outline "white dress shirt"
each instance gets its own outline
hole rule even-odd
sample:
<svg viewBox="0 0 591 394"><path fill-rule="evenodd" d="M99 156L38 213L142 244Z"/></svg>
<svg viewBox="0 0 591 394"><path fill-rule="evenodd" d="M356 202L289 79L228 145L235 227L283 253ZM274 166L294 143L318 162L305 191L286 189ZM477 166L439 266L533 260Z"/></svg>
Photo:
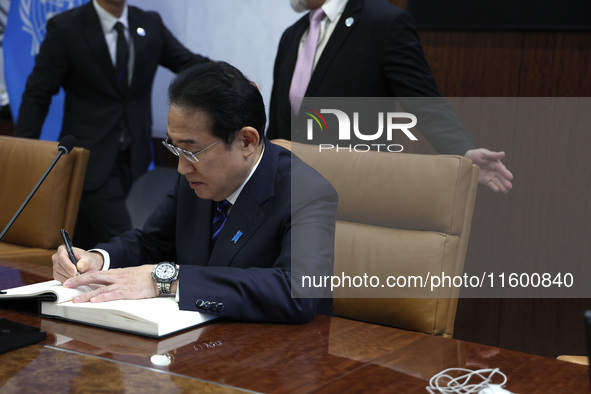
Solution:
<svg viewBox="0 0 591 394"><path fill-rule="evenodd" d="M118 32L113 28L118 21L124 26L124 33L129 46L128 78L128 83L131 83L132 73L134 65L135 59L133 40L131 39L128 20L128 8L126 4L120 18L115 17L104 9L98 4L97 0L93 0L93 5L98 15L105 39L113 65L114 67L116 64L116 52Z"/></svg>

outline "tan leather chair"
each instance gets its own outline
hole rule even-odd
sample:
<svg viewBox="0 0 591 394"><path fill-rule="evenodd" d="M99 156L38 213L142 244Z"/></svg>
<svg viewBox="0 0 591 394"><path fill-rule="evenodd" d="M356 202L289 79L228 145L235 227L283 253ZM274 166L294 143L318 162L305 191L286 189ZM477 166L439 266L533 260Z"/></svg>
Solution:
<svg viewBox="0 0 591 394"><path fill-rule="evenodd" d="M422 155L397 153L330 151L318 152L318 146L293 143L283 140L272 141L289 149L328 179L338 192L339 200L337 214L334 275L361 276L380 276L382 285L388 276L442 275L462 275L478 181L479 168L465 157L446 155ZM452 336L459 292L452 289L440 289L435 299L429 290L415 287L393 288L385 286L376 288L334 289L335 312L338 316L432 334Z"/></svg>
<svg viewBox="0 0 591 394"><path fill-rule="evenodd" d="M73 236L87 163L90 151L82 148L75 148L68 154L62 156L0 243L0 260L21 261L51 266L51 256L62 242L60 229L64 228ZM6 226L58 153L56 142L0 136L0 232Z"/></svg>
<svg viewBox="0 0 591 394"><path fill-rule="evenodd" d="M559 360L577 364L589 366L589 357L587 356L567 355L562 355L557 357L557 360Z"/></svg>

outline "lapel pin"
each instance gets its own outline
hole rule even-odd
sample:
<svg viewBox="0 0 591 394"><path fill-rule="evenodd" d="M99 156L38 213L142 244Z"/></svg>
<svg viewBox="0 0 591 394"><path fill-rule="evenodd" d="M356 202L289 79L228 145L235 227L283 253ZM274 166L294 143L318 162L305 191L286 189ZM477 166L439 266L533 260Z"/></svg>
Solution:
<svg viewBox="0 0 591 394"><path fill-rule="evenodd" d="M144 37L146 35L146 31L141 27L138 27L136 31L138 35Z"/></svg>
<svg viewBox="0 0 591 394"><path fill-rule="evenodd" d="M239 230L234 236L231 240L234 244L236 244L238 240L239 240L243 233Z"/></svg>
<svg viewBox="0 0 591 394"><path fill-rule="evenodd" d="M346 28L347 27L351 27L354 23L354 18L352 17L348 17L345 21Z"/></svg>

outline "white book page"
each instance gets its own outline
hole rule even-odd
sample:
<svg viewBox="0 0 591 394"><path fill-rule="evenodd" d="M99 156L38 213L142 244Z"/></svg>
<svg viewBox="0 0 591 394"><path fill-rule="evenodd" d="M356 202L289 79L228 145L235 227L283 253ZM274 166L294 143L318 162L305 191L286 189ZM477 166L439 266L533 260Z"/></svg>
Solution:
<svg viewBox="0 0 591 394"><path fill-rule="evenodd" d="M58 316L71 320L97 325L108 328L119 329L151 335L162 335L206 322L218 316L204 314L193 311L185 311L179 310L178 303L171 297L159 297L154 298L135 300L119 300L93 303L89 302L79 303L68 302L58 305L50 303L42 303L42 314Z"/></svg>
<svg viewBox="0 0 591 394"><path fill-rule="evenodd" d="M0 295L0 299L34 297L46 294L53 294L57 297L57 301L42 301L41 306L41 313L45 315L61 317L66 319L103 327L123 330L155 336L159 336L203 323L218 316L204 314L193 311L179 311L178 303L171 297L163 297L135 300L120 300L97 303L86 302L82 303L72 303L72 298L84 293L102 286L98 285L82 286L72 289L63 287L62 283L56 280L52 280L5 290L6 294Z"/></svg>
<svg viewBox="0 0 591 394"><path fill-rule="evenodd" d="M4 290L6 294L0 295L0 298L19 298L29 296L37 296L42 294L51 293L55 294L57 298L57 303L69 301L76 296L84 293L98 287L99 286L82 286L72 289L63 287L62 283L56 280L48 281Z"/></svg>

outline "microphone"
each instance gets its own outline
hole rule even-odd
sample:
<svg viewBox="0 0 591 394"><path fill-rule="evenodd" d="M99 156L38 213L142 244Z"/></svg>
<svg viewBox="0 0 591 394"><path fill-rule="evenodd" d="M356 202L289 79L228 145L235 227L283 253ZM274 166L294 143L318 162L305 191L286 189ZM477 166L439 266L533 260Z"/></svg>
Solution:
<svg viewBox="0 0 591 394"><path fill-rule="evenodd" d="M58 147L58 151L62 152L65 156L66 155L75 147L76 142L75 138L70 135L67 135L60 141Z"/></svg>
<svg viewBox="0 0 591 394"><path fill-rule="evenodd" d="M66 135L59 143L58 146L58 153L52 162L30 193L23 203L9 222L4 229L0 235L0 240L1 240L13 224L17 218L21 213L30 200L36 192L55 165L62 155L67 155L74 147L76 143L75 138L70 135Z"/></svg>

